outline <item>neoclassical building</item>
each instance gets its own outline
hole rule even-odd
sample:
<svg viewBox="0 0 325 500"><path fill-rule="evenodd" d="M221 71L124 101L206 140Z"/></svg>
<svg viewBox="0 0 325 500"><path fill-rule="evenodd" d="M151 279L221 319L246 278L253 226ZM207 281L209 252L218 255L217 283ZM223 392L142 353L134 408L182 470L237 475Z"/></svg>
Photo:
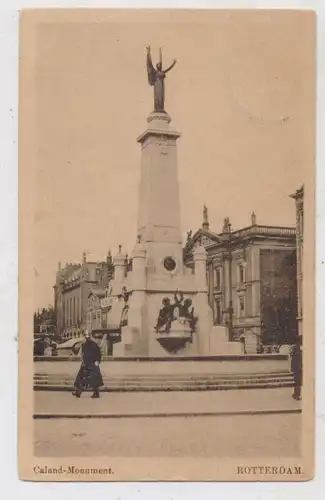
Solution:
<svg viewBox="0 0 325 500"><path fill-rule="evenodd" d="M298 328L299 334L302 334L303 305L303 242L304 220L304 186L303 186L290 196L295 200L296 216L296 245L297 267L297 312Z"/></svg>
<svg viewBox="0 0 325 500"><path fill-rule="evenodd" d="M261 225L257 223L256 215L252 212L250 224L246 227L234 231L228 218L224 220L223 230L219 234L210 230L207 210L204 206L202 227L194 234L190 231L184 250L184 260L187 266L192 267L192 257L194 248L198 245L204 245L208 255L207 268L209 300L213 312L214 324L228 326L229 340L245 340L256 344L256 349L260 350L262 346L276 346L291 343L297 333L296 229L292 227L282 227Z"/></svg>

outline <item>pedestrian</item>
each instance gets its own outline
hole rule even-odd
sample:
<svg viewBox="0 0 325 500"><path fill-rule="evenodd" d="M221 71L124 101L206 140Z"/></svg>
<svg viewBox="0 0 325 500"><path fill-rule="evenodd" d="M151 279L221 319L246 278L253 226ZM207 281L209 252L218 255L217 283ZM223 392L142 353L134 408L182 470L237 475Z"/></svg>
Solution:
<svg viewBox="0 0 325 500"><path fill-rule="evenodd" d="M302 375L302 348L301 350L302 342L302 335L299 335L293 347L291 354L291 370L293 374L294 380L294 391L292 397L297 400L301 399Z"/></svg>
<svg viewBox="0 0 325 500"><path fill-rule="evenodd" d="M81 346L82 362L74 384L75 390L73 393L74 397L80 398L82 391L89 387L93 390L92 398L99 398L99 388L104 385L99 365L101 360L101 353L100 348L96 342L91 337L87 330L85 333L85 340Z"/></svg>

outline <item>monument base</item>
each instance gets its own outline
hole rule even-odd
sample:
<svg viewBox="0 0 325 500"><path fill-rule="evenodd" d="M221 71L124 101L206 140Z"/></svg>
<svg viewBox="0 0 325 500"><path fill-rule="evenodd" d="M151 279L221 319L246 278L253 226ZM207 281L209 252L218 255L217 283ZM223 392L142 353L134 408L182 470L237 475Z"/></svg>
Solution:
<svg viewBox="0 0 325 500"><path fill-rule="evenodd" d="M270 354L266 355L211 356L205 357L182 357L178 356L166 358L132 357L118 357L104 358L101 363L100 367L105 386L110 391L126 391L188 391L251 388L266 388L291 386L293 382L287 355ZM72 390L76 374L79 368L80 361L79 357L47 357L43 356L34 358L34 390Z"/></svg>
<svg viewBox="0 0 325 500"><path fill-rule="evenodd" d="M180 357L190 357L202 355L199 351L198 340L195 332L192 332L190 328L185 326L181 321L173 321L169 331L158 332L152 329L149 344L143 336L138 328L133 328L129 326L122 328L121 342L114 344L113 351L114 357L119 357L152 356L161 358ZM226 328L222 326L213 326L209 335L205 335L207 354L203 354L204 357L208 358L212 356L236 356L245 354L245 348L243 343L237 341L231 342L228 339L228 332Z"/></svg>
<svg viewBox="0 0 325 500"><path fill-rule="evenodd" d="M172 354L177 353L183 349L185 349L188 343L193 343L193 333L187 323L186 318L179 318L171 323L170 328L168 328L168 331L155 331L155 335L156 339L160 344L167 352Z"/></svg>

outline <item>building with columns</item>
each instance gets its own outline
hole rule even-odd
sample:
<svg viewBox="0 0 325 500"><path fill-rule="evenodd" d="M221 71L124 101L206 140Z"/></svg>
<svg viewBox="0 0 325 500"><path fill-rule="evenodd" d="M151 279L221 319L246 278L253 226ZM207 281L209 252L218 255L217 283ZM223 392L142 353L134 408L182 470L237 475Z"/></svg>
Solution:
<svg viewBox="0 0 325 500"><path fill-rule="evenodd" d="M230 341L242 340L249 352L254 352L270 350L275 346L291 343L297 333L296 276L296 229L292 227L267 226L258 224L255 213L251 214L250 225L233 231L229 218L225 219L221 232L217 233L210 230L206 206L204 207L202 227L193 235L190 231L184 250L184 261L189 268L193 266L193 252L197 246L204 246L207 253L207 273L209 302L213 312L213 325L223 325L227 327Z"/></svg>
<svg viewBox="0 0 325 500"><path fill-rule="evenodd" d="M54 287L54 304L56 316L56 332L59 337L66 339L80 337L83 333L87 326L87 311L89 295L93 287L100 287L104 288L108 285L114 274L114 268L110 251L105 261L101 262L93 262L87 261L85 252L83 255L82 263L71 263L67 264L62 268L60 262L59 264Z"/></svg>
<svg viewBox="0 0 325 500"><path fill-rule="evenodd" d="M303 186L290 196L295 200L296 216L296 245L297 267L297 312L298 328L299 334L302 334L303 306L303 242L304 220L304 186Z"/></svg>

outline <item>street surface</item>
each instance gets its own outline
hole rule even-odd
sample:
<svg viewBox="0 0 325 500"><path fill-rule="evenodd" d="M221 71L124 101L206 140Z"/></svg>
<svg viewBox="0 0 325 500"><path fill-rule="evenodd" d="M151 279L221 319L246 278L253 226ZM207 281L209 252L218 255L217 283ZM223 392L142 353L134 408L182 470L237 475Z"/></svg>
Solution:
<svg viewBox="0 0 325 500"><path fill-rule="evenodd" d="M35 392L35 413L39 416L49 416L53 418L38 418L34 420L34 443L36 456L45 457L102 456L175 457L188 456L207 457L300 456L301 414L291 412L300 408L300 403L291 398L292 389L269 389L267 390L247 390L159 393L104 393L99 400L92 400L89 393L83 395L78 401L68 392ZM101 418L65 418L64 415L92 416ZM261 412L260 414L239 414L246 411ZM278 411L272 414L262 413L268 411ZM226 412L233 413L229 415L222 415ZM165 413L170 416L158 416ZM144 417L140 414L153 416Z"/></svg>
<svg viewBox="0 0 325 500"><path fill-rule="evenodd" d="M205 457L252 457L256 456L281 457L298 457L300 453L301 421L301 414L274 414L270 415L259 415L199 417L177 417L102 419L65 419L35 420L35 455L41 457L79 457L84 456L93 457L97 456L124 457L180 457L184 456Z"/></svg>
<svg viewBox="0 0 325 500"><path fill-rule="evenodd" d="M100 399L91 399L91 393L83 393L80 399L73 397L71 392L55 391L35 391L35 414L42 415L145 415L178 413L182 414L244 412L269 411L283 411L298 410L302 404L291 398L292 388L273 388L271 389L252 389L217 391L173 392L161 392L151 393L147 392L129 393L108 392L102 393Z"/></svg>

